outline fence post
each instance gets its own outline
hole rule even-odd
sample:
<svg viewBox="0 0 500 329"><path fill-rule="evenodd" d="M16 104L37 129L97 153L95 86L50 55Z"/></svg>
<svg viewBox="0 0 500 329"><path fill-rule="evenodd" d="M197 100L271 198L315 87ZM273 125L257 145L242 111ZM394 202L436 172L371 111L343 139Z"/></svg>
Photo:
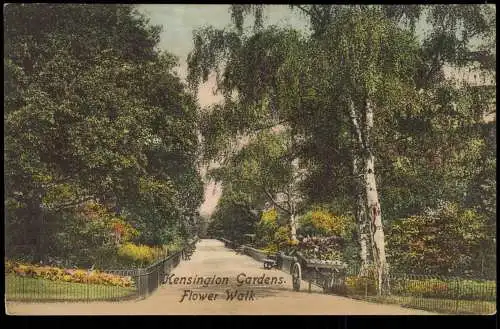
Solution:
<svg viewBox="0 0 500 329"><path fill-rule="evenodd" d="M458 279L456 279L457 289L456 288L457 293L455 307L455 313L458 313L459 306L460 290L460 283Z"/></svg>

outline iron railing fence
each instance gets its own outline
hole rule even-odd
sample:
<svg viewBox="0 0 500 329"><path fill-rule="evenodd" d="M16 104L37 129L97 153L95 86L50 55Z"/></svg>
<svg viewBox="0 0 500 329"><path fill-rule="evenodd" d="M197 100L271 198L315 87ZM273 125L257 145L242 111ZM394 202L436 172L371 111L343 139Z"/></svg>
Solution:
<svg viewBox="0 0 500 329"><path fill-rule="evenodd" d="M348 297L376 302L392 303L407 307L426 310L438 313L461 314L492 314L496 312L496 280L475 279L468 277L456 277L440 275L422 274L413 274L390 271L387 282L387 288L382 295L378 294L377 280L375 274L361 274L360 267L350 265L344 273L325 274L325 272L316 271L304 279L324 289L324 292ZM248 246L239 246L227 239L221 239L226 247L234 249L241 248L245 254L261 262L271 254ZM275 254L278 269L291 274L292 265L299 259L282 253Z"/></svg>
<svg viewBox="0 0 500 329"><path fill-rule="evenodd" d="M427 310L440 313L459 314L493 314L496 310L496 281L480 279L475 279L437 275L423 275L399 273L389 273L387 280L387 285L382 294L378 295L378 281L374 276L366 275L347 275L339 280L335 280L333 285L326 292L354 298L398 304L407 307ZM319 275L325 277L324 273Z"/></svg>
<svg viewBox="0 0 500 329"><path fill-rule="evenodd" d="M6 275L5 282L6 291L5 295L6 301L33 302L75 302L98 301L115 301L133 299L138 298L138 291L136 286L132 284L128 287L124 287L113 285L95 284L85 281L78 283L73 283L61 281L54 281L10 274Z"/></svg>
<svg viewBox="0 0 500 329"><path fill-rule="evenodd" d="M169 273L183 260L187 260L195 250L198 239L196 238L185 245L181 250L155 262L146 268L128 269L108 269L97 271L99 277L106 277L106 273L115 277L107 277L105 283L100 284L93 281L92 276L85 275L77 282L69 282L71 270L68 270L68 277L62 276L62 280L55 280L35 278L28 275L6 274L5 279L6 295L6 301L39 302L55 302L59 301L74 302L109 301L118 301L148 297L164 282ZM127 284L114 283L113 280L120 278L128 278Z"/></svg>

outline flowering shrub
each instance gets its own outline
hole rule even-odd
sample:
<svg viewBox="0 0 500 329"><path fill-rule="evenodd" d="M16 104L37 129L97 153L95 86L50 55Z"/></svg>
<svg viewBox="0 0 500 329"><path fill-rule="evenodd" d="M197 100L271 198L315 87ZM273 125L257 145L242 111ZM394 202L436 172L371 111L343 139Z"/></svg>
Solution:
<svg viewBox="0 0 500 329"><path fill-rule="evenodd" d="M262 213L261 220L264 222L269 223L276 222L278 218L278 214L276 209L274 208L271 209L266 211L263 211Z"/></svg>
<svg viewBox="0 0 500 329"><path fill-rule="evenodd" d="M480 274L482 266L481 262L485 247L491 243L487 240L488 227L486 219L475 210L463 208L455 203L444 202L432 209L427 209L420 214L404 219L395 221L390 227L387 234L388 256L392 266L399 271L426 274L454 275L461 276L467 274L474 275L475 273Z"/></svg>
<svg viewBox="0 0 500 329"><path fill-rule="evenodd" d="M342 261L342 257L341 250L342 252L343 239L337 236L333 236L329 237L312 237L304 238L297 244L296 250L302 253L306 258L316 260Z"/></svg>
<svg viewBox="0 0 500 329"><path fill-rule="evenodd" d="M90 272L79 269L65 269L54 267L33 265L29 264L22 264L9 261L5 261L5 274L13 274L25 277L39 278L54 281L60 281L77 283L96 284L125 287L130 287L134 284L131 278L96 271Z"/></svg>
<svg viewBox="0 0 500 329"><path fill-rule="evenodd" d="M334 214L327 210L321 209L317 209L308 212L299 219L300 229L300 234L314 236L330 236L334 235L339 236L344 236L349 229L349 219L344 216L339 216Z"/></svg>
<svg viewBox="0 0 500 329"><path fill-rule="evenodd" d="M88 220L95 221L103 221L106 228L110 233L116 237L118 241L125 242L129 241L133 238L138 236L139 232L129 224L125 222L123 218L112 213L102 205L98 203L92 201L87 203L80 207L80 214Z"/></svg>
<svg viewBox="0 0 500 329"><path fill-rule="evenodd" d="M139 232L129 224L124 221L124 220L118 217L114 217L110 220L110 224L113 235L114 234L118 241L123 242L129 241L134 238L138 236Z"/></svg>
<svg viewBox="0 0 500 329"><path fill-rule="evenodd" d="M275 242L279 247L281 249L287 245L289 244L290 238L290 231L288 227L282 226L276 230L276 231L274 235L274 240Z"/></svg>
<svg viewBox="0 0 500 329"><path fill-rule="evenodd" d="M139 266L148 264L153 262L164 254L164 250L160 248L155 248L144 245L136 245L132 243L127 243L119 247L118 254L121 261L126 264Z"/></svg>
<svg viewBox="0 0 500 329"><path fill-rule="evenodd" d="M276 235L279 228L278 221L278 215L277 211L273 208L262 213L260 221L256 224L256 237L255 241L257 246L264 248L269 248L273 250L277 250L278 248L276 239Z"/></svg>
<svg viewBox="0 0 500 329"><path fill-rule="evenodd" d="M345 282L344 293L351 295L377 295L377 282L375 279L367 277L351 276L347 276Z"/></svg>

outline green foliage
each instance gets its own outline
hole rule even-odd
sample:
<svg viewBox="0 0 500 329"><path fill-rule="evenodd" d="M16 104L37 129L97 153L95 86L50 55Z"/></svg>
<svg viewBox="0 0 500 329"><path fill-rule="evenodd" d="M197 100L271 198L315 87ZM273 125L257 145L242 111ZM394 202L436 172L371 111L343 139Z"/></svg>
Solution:
<svg viewBox="0 0 500 329"><path fill-rule="evenodd" d="M444 203L437 208L430 210L422 214L398 221L391 227L388 242L391 266L397 271L423 273L433 273L445 275L484 275L479 262L484 255L481 247L486 235L487 230L485 219L474 210L460 208L457 204L449 203Z"/></svg>
<svg viewBox="0 0 500 329"><path fill-rule="evenodd" d="M53 252L58 256L63 255L64 246L69 247L65 255L81 256L77 248L70 247L73 241L82 248L97 245L89 242L87 237L97 234L94 239L112 254L113 244L108 241L103 224L80 222L77 207L92 199L121 214L122 219L139 230L137 239L151 245L167 243L184 230L186 218L193 218L203 197L203 184L197 169L198 148L196 102L173 71L177 61L171 54L157 52L160 28L153 26L130 5L101 5L11 4L6 7L6 48L4 66L6 71L5 122L6 205L8 213L6 229L13 234L8 241L8 249L18 245L30 246L31 252L39 259Z"/></svg>
<svg viewBox="0 0 500 329"><path fill-rule="evenodd" d="M275 236L278 230L279 226L277 222L273 221L265 221L261 219L256 226L256 236L255 240L258 248L278 248L275 240Z"/></svg>
<svg viewBox="0 0 500 329"><path fill-rule="evenodd" d="M427 280L394 280L392 285L394 294L399 295L409 294L415 296L430 298L463 299L461 300L485 300L492 301L496 300L496 283L493 281L474 281L470 280L450 281L446 281L438 279L431 279Z"/></svg>
<svg viewBox="0 0 500 329"><path fill-rule="evenodd" d="M261 220L262 222L272 224L272 223L277 221L278 217L278 213L276 209L275 208L271 208L271 209L263 211L262 213Z"/></svg>
<svg viewBox="0 0 500 329"><path fill-rule="evenodd" d="M461 280L453 281L437 279L411 279L395 277L391 279L391 294L398 296L407 296L429 298L438 298L454 300L471 300L496 301L496 283L493 281L481 281ZM336 287L336 292L347 295L370 296L375 296L377 293L377 283L374 278L366 277L350 276L346 278L344 286Z"/></svg>
<svg viewBox="0 0 500 329"><path fill-rule="evenodd" d="M275 233L273 241L277 246L279 250L283 250L285 247L290 246L291 242L290 237L290 230L288 227L284 226L279 226Z"/></svg>
<svg viewBox="0 0 500 329"><path fill-rule="evenodd" d="M221 197L214 213L212 216L210 225L208 230L211 235L217 237L223 237L240 244L247 243L245 239L245 234L250 234L255 232L256 225L260 218L253 212L251 207L228 189L224 189Z"/></svg>
<svg viewBox="0 0 500 329"><path fill-rule="evenodd" d="M375 279L368 277L350 276L345 278L345 286L338 287L336 291L339 293L347 295L356 295L361 296L368 295L372 296L377 294L377 282Z"/></svg>
<svg viewBox="0 0 500 329"><path fill-rule="evenodd" d="M352 228L353 220L345 216L338 216L325 209L319 208L309 211L299 219L300 227L297 233L307 236L331 236L333 235L345 237L349 236L352 232L353 226Z"/></svg>
<svg viewBox="0 0 500 329"><path fill-rule="evenodd" d="M243 18L251 12L250 7L233 7L232 14L238 31L219 30L208 28L195 33L195 48L189 62L191 81L197 82L200 77L206 79L212 70L218 73L217 87L226 96L223 104L214 108L206 127L207 159L224 152L238 134L249 133L283 121L290 127L291 139L301 137L288 151L305 158L309 174L301 188L309 202L331 202L341 200L352 205L341 209L341 213L353 208L356 201L355 179L352 175L353 155L361 156L352 134L353 128L348 111L351 99L359 118L365 118L365 101L370 100L374 106L374 127L369 139L361 142L376 156L377 180L384 224L419 214L427 207L436 208L442 199L474 209L475 213L464 211L443 215L450 223L440 222L438 229L447 233L438 239L431 238L417 256L408 251L408 239L426 239L429 233L417 230L411 225L419 220L408 220L408 225L397 223L398 230L387 232L395 264L405 263L404 268L453 273L471 266L472 259L481 259L482 268L494 263L492 245L495 223L479 224L479 217L493 218L496 213L493 144L484 135L484 120L485 108L494 98L494 88L445 81L444 66L473 68L473 63L492 73L496 66L496 54L493 48L496 31L493 7L464 5L440 6L399 5L395 6L368 6L303 5L293 6L308 17L313 32L311 37L302 37L297 31L274 28L259 29L251 35L242 35ZM280 172L269 170L258 155L241 152L247 157L239 169L221 176L224 184L231 183L233 189L252 195L250 199L255 206L264 191L259 191L258 186L273 187L288 181ZM431 31L419 43L415 30L417 23L426 18ZM458 257L465 254L461 261L441 261L441 257ZM481 233L478 226L489 225L489 233ZM310 233L326 235L324 226L320 229ZM433 266L425 267L428 252ZM222 63L227 64L221 73L217 68ZM478 245L482 246L482 256L478 256ZM420 228L429 224L414 224ZM399 254L405 260L398 263ZM235 164L228 160L228 167Z"/></svg>
<svg viewBox="0 0 500 329"><path fill-rule="evenodd" d="M256 236L255 241L258 247L270 252L285 251L294 244L293 243L290 238L290 228L286 220L283 220L283 216L274 208L270 208L270 209L262 211L261 218L256 227Z"/></svg>
<svg viewBox="0 0 500 329"><path fill-rule="evenodd" d="M343 251L344 243L343 239L337 236L330 236L328 237L309 237L301 239L296 246L291 247L290 249L301 252L307 259L323 261L339 261L343 262Z"/></svg>

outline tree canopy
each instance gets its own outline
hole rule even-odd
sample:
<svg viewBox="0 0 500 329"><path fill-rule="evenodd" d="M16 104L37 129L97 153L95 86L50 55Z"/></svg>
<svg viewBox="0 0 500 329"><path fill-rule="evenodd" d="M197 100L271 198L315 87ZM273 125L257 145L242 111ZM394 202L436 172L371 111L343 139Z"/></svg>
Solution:
<svg viewBox="0 0 500 329"><path fill-rule="evenodd" d="M178 61L173 55L158 50L160 27L153 26L130 5L101 5L11 4L6 7L5 84L5 169L8 224L21 225L24 229L7 228L14 235L9 238L14 245L32 244L40 258L48 249L40 240L43 236L47 242L54 233L50 222L76 211L77 207L91 200L104 205L109 212L118 214L140 231L138 241L152 245L167 243L190 217L194 217L202 200L203 187L198 170L198 113L196 101L173 71ZM34 227L36 231L25 235L22 231Z"/></svg>

